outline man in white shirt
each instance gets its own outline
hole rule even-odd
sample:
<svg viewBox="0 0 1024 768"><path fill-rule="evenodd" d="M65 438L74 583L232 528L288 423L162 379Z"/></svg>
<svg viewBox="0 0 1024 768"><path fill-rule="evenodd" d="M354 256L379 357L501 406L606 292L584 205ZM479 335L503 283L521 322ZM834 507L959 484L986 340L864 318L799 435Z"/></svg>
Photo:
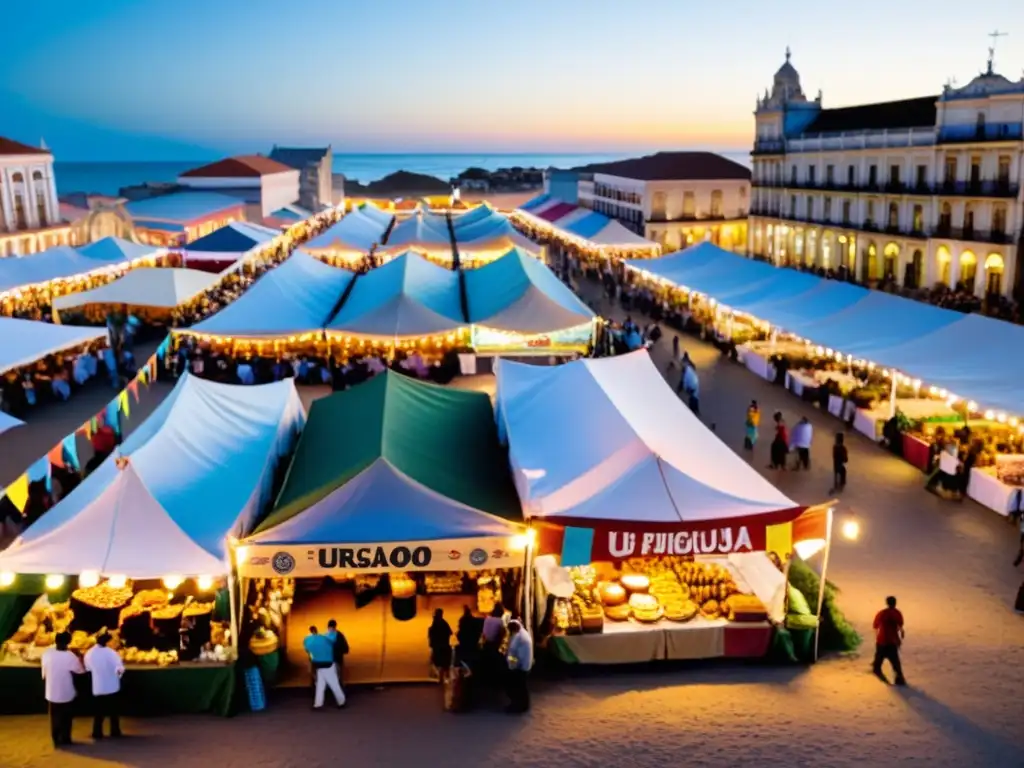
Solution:
<svg viewBox="0 0 1024 768"><path fill-rule="evenodd" d="M103 739L103 722L106 717L110 719L110 736L114 738L121 737L118 708L117 704L121 677L124 672L123 662L119 654L107 646L111 638L108 633L103 633L97 639L97 644L86 653L84 659L85 669L91 673L94 702L93 739Z"/></svg>
<svg viewBox="0 0 1024 768"><path fill-rule="evenodd" d="M511 713L520 714L529 710L530 704L529 690L527 684L527 676L533 664L533 646L532 639L519 620L510 620L508 625L509 639L507 651L508 671L508 684L507 691L510 701L506 711Z"/></svg>
<svg viewBox="0 0 1024 768"><path fill-rule="evenodd" d="M81 663L77 656L68 649L71 638L70 633L62 632L55 636L55 647L45 652L41 659L42 676L45 682L45 697L49 705L49 710L52 740L55 748L72 744L71 734L72 730L73 704L76 694L73 675L85 673Z"/></svg>

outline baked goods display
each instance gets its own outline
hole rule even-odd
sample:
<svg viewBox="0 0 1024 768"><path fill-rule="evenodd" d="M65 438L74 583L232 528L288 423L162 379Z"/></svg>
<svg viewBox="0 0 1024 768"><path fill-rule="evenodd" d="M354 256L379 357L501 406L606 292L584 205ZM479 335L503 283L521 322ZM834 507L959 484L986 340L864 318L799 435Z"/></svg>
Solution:
<svg viewBox="0 0 1024 768"><path fill-rule="evenodd" d="M439 573L429 573L424 576L424 580L425 590L427 594L458 594L462 592L463 584L462 574L459 572L441 572Z"/></svg>
<svg viewBox="0 0 1024 768"><path fill-rule="evenodd" d="M416 581L407 573L395 573L390 575L390 581L392 596L399 599L407 599L415 596L417 589Z"/></svg>
<svg viewBox="0 0 1024 768"><path fill-rule="evenodd" d="M681 557L635 558L624 561L619 571L605 564L568 569L575 588L572 598L555 607L555 627L568 634L600 631L604 621L648 625L663 621L682 623L697 620L751 622L767 620L767 610L758 598L741 590L733 572L725 562L703 561L699 562Z"/></svg>
<svg viewBox="0 0 1024 768"><path fill-rule="evenodd" d="M165 666L178 663L179 630L183 616L198 619L210 628L209 640L211 647L227 647L230 636L227 622L211 621L215 602L189 601L185 603L170 603L166 590L144 590L132 596L131 588L100 586L74 590L68 602L51 603L47 595L40 596L23 618L21 624L4 645L0 654L31 663L38 663L44 652L54 645L57 633L71 632L70 650L82 654L95 646L100 635L106 633L110 635L108 647L118 652L126 663ZM94 626L99 616L111 616L109 623ZM210 659L220 659L224 651Z"/></svg>

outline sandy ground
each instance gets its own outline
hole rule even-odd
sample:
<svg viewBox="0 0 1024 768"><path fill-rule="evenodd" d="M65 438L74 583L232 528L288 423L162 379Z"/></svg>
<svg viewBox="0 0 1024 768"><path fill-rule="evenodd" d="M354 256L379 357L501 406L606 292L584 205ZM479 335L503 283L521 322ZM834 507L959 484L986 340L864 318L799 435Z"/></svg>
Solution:
<svg viewBox="0 0 1024 768"><path fill-rule="evenodd" d="M1024 688L1024 619L1011 610L1021 574L1009 565L1016 550L1016 531L997 515L971 502L946 502L922 491L923 475L855 433L850 438L850 483L839 506L840 514L855 512L863 527L860 541L835 544L829 576L843 588L842 606L861 631L869 635L870 620L887 594L897 594L908 623L904 662L912 688L903 690L882 685L867 673L871 641L860 656L827 659L808 669L719 664L645 670L607 670L557 681L535 681L532 713L513 719L488 709L459 717L442 713L438 691L430 686L354 690L346 712L311 713L301 692L278 693L267 712L225 721L208 716L128 721L129 740L95 745L88 741L88 723L78 722L75 733L84 745L56 756L49 747L45 717L0 718L0 766L95 768L102 766L323 766L341 763L356 766L661 766L680 763L697 766L774 765L799 766L1024 766L1024 732L1020 727L1020 693ZM736 451L741 447L745 405L755 397L766 414L782 409L791 423L806 413L816 429L812 472L778 475L778 485L802 504L824 500L829 484L829 446L838 422L722 358L713 349L684 336L683 343L701 372L703 416ZM70 423L90 415L84 403L72 402L58 415ZM22 429L24 446L54 425L48 421ZM751 463L766 475L767 445L760 444ZM3 472L19 461L0 443ZM670 336L655 349L655 359L665 366Z"/></svg>

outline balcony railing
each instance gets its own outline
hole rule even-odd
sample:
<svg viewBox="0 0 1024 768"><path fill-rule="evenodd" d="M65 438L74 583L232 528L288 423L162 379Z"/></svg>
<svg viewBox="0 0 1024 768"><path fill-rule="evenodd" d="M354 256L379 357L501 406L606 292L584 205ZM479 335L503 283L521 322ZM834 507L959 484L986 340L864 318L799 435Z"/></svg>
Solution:
<svg viewBox="0 0 1024 768"><path fill-rule="evenodd" d="M935 194L956 196L1014 198L1019 194L1020 188L1019 184L1013 184L1008 180L997 180L959 181L945 181L935 187Z"/></svg>
<svg viewBox="0 0 1024 768"><path fill-rule="evenodd" d="M982 125L966 125L944 126L939 129L938 136L938 143L964 143L1010 141L1019 141L1024 140L1024 123L993 123Z"/></svg>
<svg viewBox="0 0 1024 768"><path fill-rule="evenodd" d="M766 139L755 140L752 154L756 155L763 154L782 154L785 150L785 144L784 140Z"/></svg>
<svg viewBox="0 0 1024 768"><path fill-rule="evenodd" d="M873 183L869 182L852 185L823 182L813 183L809 181L754 183L753 188L774 188L847 193L931 196L939 195L977 197L1016 198L1020 191L1020 185L1011 183L1007 180L982 180L975 182L966 181L946 182L932 185L928 184L908 184L901 182Z"/></svg>

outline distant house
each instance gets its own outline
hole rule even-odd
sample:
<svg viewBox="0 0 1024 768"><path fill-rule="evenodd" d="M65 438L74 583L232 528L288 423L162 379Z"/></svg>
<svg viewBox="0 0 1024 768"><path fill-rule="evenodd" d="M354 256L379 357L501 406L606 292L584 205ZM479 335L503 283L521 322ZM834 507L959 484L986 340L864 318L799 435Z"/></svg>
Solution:
<svg viewBox="0 0 1024 768"><path fill-rule="evenodd" d="M331 145L324 148L302 148L280 147L274 145L269 158L300 172L298 204L307 210L316 211L325 205L331 205L338 201L334 201L332 172L333 156Z"/></svg>
<svg viewBox="0 0 1024 768"><path fill-rule="evenodd" d="M184 172L178 178L178 185L187 189L213 192L232 197L244 202L248 219L259 222L274 212L299 200L300 171L270 158L258 155L244 155L228 158Z"/></svg>
<svg viewBox="0 0 1024 768"><path fill-rule="evenodd" d="M233 222L244 221L246 217L245 202L235 197L214 192L194 191L183 191L126 203L124 208L133 221L136 237L140 242L157 246L178 246L187 244Z"/></svg>

